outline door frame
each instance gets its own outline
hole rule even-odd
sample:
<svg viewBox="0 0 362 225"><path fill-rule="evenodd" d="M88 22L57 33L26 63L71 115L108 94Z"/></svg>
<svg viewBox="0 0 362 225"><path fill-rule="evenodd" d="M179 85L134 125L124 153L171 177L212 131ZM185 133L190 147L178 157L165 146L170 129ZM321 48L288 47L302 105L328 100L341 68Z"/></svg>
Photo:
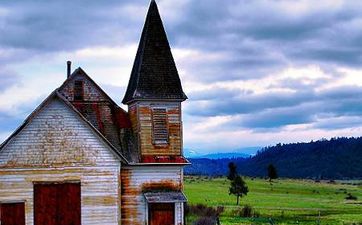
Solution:
<svg viewBox="0 0 362 225"><path fill-rule="evenodd" d="M51 181L52 180L48 181L35 181L31 182L33 183L33 188L35 184L58 184L73 183L79 183L81 186L81 181L79 180L57 180Z"/></svg>

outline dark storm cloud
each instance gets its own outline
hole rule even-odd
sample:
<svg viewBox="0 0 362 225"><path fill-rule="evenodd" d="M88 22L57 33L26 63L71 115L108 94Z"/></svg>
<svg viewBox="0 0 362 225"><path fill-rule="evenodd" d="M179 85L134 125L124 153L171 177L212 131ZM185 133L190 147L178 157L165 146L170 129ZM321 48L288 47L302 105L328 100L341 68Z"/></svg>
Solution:
<svg viewBox="0 0 362 225"><path fill-rule="evenodd" d="M132 19L128 18L125 8L131 1L104 1L101 5L99 1L11 1L1 5L5 12L2 17L4 25L0 28L3 35L0 36L0 45L4 47L19 49L29 49L41 51L61 51L80 48L104 43L111 44L119 43L126 40L131 36L128 27L132 28ZM141 17L139 23L143 18Z"/></svg>
<svg viewBox="0 0 362 225"><path fill-rule="evenodd" d="M268 129L277 128L288 125L295 124L299 124L308 123L313 121L313 116L308 109L309 107L298 106L300 107L286 108L281 108L270 110L263 111L259 113L249 114L243 117L239 123L240 126L248 128L257 129L261 128Z"/></svg>
<svg viewBox="0 0 362 225"><path fill-rule="evenodd" d="M212 71L224 71L233 79L245 79L261 76L285 65L292 59L298 63L318 62L323 63L333 63L357 66L362 63L361 48L362 32L354 21L362 17L357 7L350 4L332 11L327 7L297 16L290 13L288 9L280 6L281 2L241 1L231 0L222 2L214 0L187 1L180 14L179 18L170 22L164 19L172 47L197 49L203 52L227 52L229 56L226 60L220 60L217 64L197 65L191 68L200 70L204 75L198 78L209 82L224 79L224 75ZM42 1L2 1L0 5L4 12L0 13L1 21L0 47L12 49L30 49L34 51L56 51L73 50L96 45L107 45L112 46L131 42L135 44L138 40L148 3L144 0L130 1L87 1L83 0L73 1ZM167 13L162 11L162 1L159 1L161 15Z"/></svg>
<svg viewBox="0 0 362 225"><path fill-rule="evenodd" d="M305 91L301 91L292 94L280 93L270 93L257 95L251 92L227 92L222 89L217 92L216 91L210 92L210 96L214 96L216 92L219 93L218 97L221 101L208 100L209 96L203 96L202 102L196 101L191 102L185 111L187 114L202 116L208 116L233 115L238 117L230 125L251 128L276 128L292 124L310 123L317 122L319 117L323 117L362 116L362 88L353 86L346 86L319 92L311 90ZM338 127L342 126L343 122L339 120ZM202 95L196 95L199 99Z"/></svg>
<svg viewBox="0 0 362 225"><path fill-rule="evenodd" d="M228 92L221 89L219 92L219 97L222 98L222 101L209 101L205 104L200 104L196 101L190 103L191 106L187 113L206 116L229 115L246 114L258 112L268 109L278 108L283 107L290 107L298 105L307 102L311 99L314 99L314 94L310 92L299 93L295 94L287 94L283 92L279 92L264 94L244 94L238 93L234 96L226 95L224 94ZM199 106L197 107L192 107L192 105Z"/></svg>
<svg viewBox="0 0 362 225"><path fill-rule="evenodd" d="M278 2L271 2L267 3L229 0L224 2L200 0L188 2L183 9L181 17L171 23L165 21L171 44L176 47L188 47L208 52L227 51L230 55L229 60L221 61L216 65L222 70L236 69L246 71L242 73L232 73L234 78L243 78L253 70L260 70L264 72L278 65L286 65L284 55L302 60L319 60L338 63L355 64L361 62L360 51L360 42L362 34L358 26L348 25L361 14L350 6L331 12L326 9L311 13L295 18L285 10L273 6ZM0 46L19 49L34 49L42 51L61 51L81 48L96 45L114 45L138 41L148 1L82 1L9 1L0 4L6 10L1 17L3 25L0 29L2 34L0 38ZM343 49L339 46L346 46L345 40L349 41L349 49ZM129 12L128 9L133 7L142 9ZM335 32L339 30L344 31L349 27L348 32ZM222 77L211 76L216 80ZM270 51L278 53L271 56Z"/></svg>
<svg viewBox="0 0 362 225"><path fill-rule="evenodd" d="M362 32L361 28L362 12L361 7L352 1L339 7L312 7L304 13L293 13L282 5L283 1L198 0L186 1L174 19L169 20L163 15L167 15L162 3L167 2L159 0L159 6L172 48L197 50L201 54L198 60L181 63L184 73L202 83L255 79L270 75L291 65L303 66L311 64L320 66L325 71L330 70L330 74L336 78L342 75L333 70L337 65L352 68L360 68L362 64ZM96 0L58 1L35 0L29 1L11 0L13 1L0 1L0 68L6 65L44 54L58 54L62 52L97 46L108 46L125 45L138 42L149 0L114 0L100 1ZM257 94L247 89L241 91L218 88L207 91L192 91L189 95L190 101L185 113L198 116L240 115L238 126L258 129L263 128L271 129L291 124L316 123L316 127L328 127L317 119L323 115L334 116L342 118L335 127L343 127L343 117L361 115L362 92L360 86L340 87L327 91L316 91L317 87L328 81L324 79L315 80L312 84L305 84L298 79L291 78L280 81L279 86L292 89L294 93L276 92L264 94ZM16 76L12 76L6 72L0 70L0 91L16 83ZM125 93L117 87L104 86L112 93ZM202 59L210 55L221 55L212 59Z"/></svg>
<svg viewBox="0 0 362 225"><path fill-rule="evenodd" d="M335 9L331 7L313 8L309 11L300 15L293 15L288 8L276 7L284 2L280 1L228 1L222 2L214 0L209 1L201 0L199 1L191 1L183 12L184 16L169 28L173 42L178 46L188 47L204 51L223 52L227 51L230 57L228 61L221 61L210 66L217 67L228 72L234 68L243 71L232 75L234 79L241 79L256 78L272 72L276 69L289 64L304 65L310 63L329 66L340 65L358 67L362 65L361 47L362 31L357 21L362 19L362 14L358 3L349 3ZM200 80L209 82L213 80L224 80L223 74L214 74L210 71L203 70L204 76L199 76ZM204 68L201 64L198 69ZM230 64L237 64L231 67ZM261 75L257 74L260 70Z"/></svg>

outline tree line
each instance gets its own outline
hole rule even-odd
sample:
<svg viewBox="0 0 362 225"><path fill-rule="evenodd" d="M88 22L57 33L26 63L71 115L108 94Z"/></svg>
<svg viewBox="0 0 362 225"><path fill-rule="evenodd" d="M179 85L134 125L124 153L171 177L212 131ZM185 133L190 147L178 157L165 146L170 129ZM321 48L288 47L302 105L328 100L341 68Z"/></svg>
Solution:
<svg viewBox="0 0 362 225"><path fill-rule="evenodd" d="M348 138L342 137L340 138L333 138L329 140L323 139L306 143L279 144L261 149L255 156L248 158L220 159L216 160L204 159L190 159L192 165L185 168L185 174L204 175L209 175L213 176L220 175L228 175L228 170L227 164L234 162L237 167L237 171L243 175L250 176L266 177L268 175L265 169L269 164L273 164L278 170L279 177L300 178L325 179L362 179L362 137L354 138Z"/></svg>

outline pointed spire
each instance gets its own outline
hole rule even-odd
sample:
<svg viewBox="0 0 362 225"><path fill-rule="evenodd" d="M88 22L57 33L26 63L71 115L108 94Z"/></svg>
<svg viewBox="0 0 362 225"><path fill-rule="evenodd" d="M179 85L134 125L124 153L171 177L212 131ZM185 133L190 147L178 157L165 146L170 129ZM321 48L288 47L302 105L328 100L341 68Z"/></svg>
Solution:
<svg viewBox="0 0 362 225"><path fill-rule="evenodd" d="M187 98L182 89L181 83L164 28L159 13L156 2L152 0L149 7L137 53L134 63L126 93L122 102L126 104L136 100L178 100L183 101Z"/></svg>

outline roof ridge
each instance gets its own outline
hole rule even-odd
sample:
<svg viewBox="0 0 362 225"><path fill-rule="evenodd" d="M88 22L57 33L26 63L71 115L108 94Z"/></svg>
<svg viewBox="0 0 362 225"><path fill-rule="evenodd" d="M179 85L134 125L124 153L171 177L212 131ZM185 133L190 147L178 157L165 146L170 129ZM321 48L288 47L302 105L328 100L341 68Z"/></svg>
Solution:
<svg viewBox="0 0 362 225"><path fill-rule="evenodd" d="M75 69L71 74L63 83L60 87L56 88L59 90L61 89L69 83L73 78L76 74L82 73L88 80L92 82L97 89L115 106L118 108L120 108L123 112L128 113L128 112L121 107L105 92L84 70L80 67L79 67Z"/></svg>
<svg viewBox="0 0 362 225"><path fill-rule="evenodd" d="M143 32L142 30L142 34L140 40L140 44L139 48L141 48L142 54L140 56L140 63L138 64L137 71L137 75L140 72L143 59L143 55L145 46L145 41L142 41L143 35L144 30ZM135 95L137 92L137 88L135 88L135 91L134 89L132 97L134 98L136 97ZM144 28L145 32L146 32L148 28L148 24L150 23L145 23L145 30ZM139 82L139 77L138 75L136 82L136 87L138 86ZM154 0L151 0L151 3L150 4L152 4L152 2L155 2ZM146 18L147 20L148 14L147 12ZM138 51L136 56L137 58L138 53ZM141 42L142 44L142 49L141 46Z"/></svg>

